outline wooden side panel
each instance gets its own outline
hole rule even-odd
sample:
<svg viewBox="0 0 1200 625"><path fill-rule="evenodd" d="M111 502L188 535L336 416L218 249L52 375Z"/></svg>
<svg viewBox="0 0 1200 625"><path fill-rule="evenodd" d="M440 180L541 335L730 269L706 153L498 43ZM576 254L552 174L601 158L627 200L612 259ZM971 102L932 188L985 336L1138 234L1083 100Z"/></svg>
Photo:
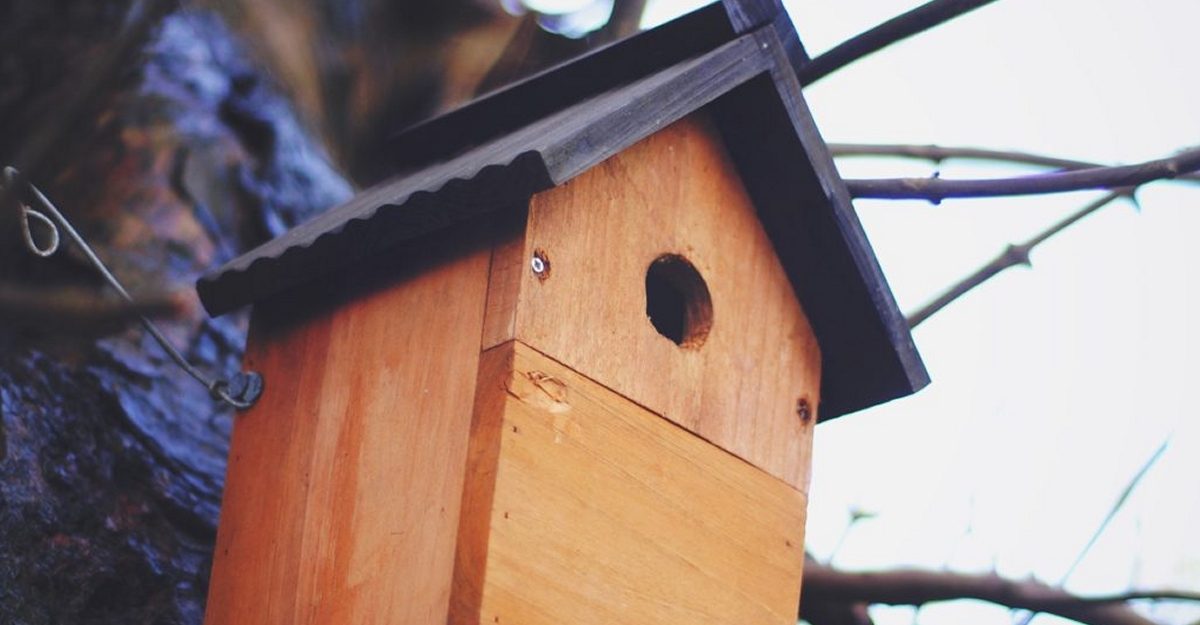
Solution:
<svg viewBox="0 0 1200 625"><path fill-rule="evenodd" d="M806 496L796 489L520 343L514 342L496 348L484 360L499 365L483 373L502 377L481 382L480 411L502 409L502 419L478 413L471 447L494 471L473 476L483 480L482 497L466 496L463 531L491 532L483 541L486 557L460 558L456 576L470 576L455 587L474 590L454 603L450 623L544 625L633 624L795 624L800 588Z"/></svg>
<svg viewBox="0 0 1200 625"><path fill-rule="evenodd" d="M206 623L213 624L272 623L444 623L449 600L490 253L485 249L412 267L400 262L398 282L288 325L257 313L247 352L247 365L264 373L267 388L258 405L238 418L233 432L225 496L217 541ZM387 273L384 267L370 267L363 274Z"/></svg>
<svg viewBox="0 0 1200 625"><path fill-rule="evenodd" d="M802 398L812 407L818 406L821 362L817 342L788 279L736 173L701 114L696 114L664 129L569 182L532 198L523 246L499 247L493 265L493 287L516 267L520 273L519 297L490 296L487 347L515 337L803 490L807 490L812 420L800 419L796 406ZM694 349L682 348L658 333L646 318L645 275L652 262L662 254L681 254L697 268L712 295L713 327L704 345ZM539 249L549 261L550 275L542 281L529 270L530 257Z"/></svg>

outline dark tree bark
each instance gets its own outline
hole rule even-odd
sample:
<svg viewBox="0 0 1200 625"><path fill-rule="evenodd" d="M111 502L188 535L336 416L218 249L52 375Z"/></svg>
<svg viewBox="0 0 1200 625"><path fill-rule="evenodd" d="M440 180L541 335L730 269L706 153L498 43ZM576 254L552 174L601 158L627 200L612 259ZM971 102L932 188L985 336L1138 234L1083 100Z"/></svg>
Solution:
<svg viewBox="0 0 1200 625"><path fill-rule="evenodd" d="M879 572L844 572L810 561L806 562L801 616L817 625L867 625L863 619L866 604L881 604L921 606L929 603L961 599L978 599L1011 608L1055 615L1091 625L1155 625L1153 621L1136 612L1124 602L1135 598L1196 600L1199 596L1194 593L1166 592L1130 593L1112 597L1082 598L1032 579L1016 581L1002 578L994 574L977 574L901 569Z"/></svg>
<svg viewBox="0 0 1200 625"><path fill-rule="evenodd" d="M198 623L202 615L232 414L174 365L139 327L97 339L87 310L60 325L3 323L0 333L0 623ZM63 210L132 292L180 292L189 303L183 315L164 321L164 332L201 368L218 375L237 369L243 342L244 318L207 319L191 296L192 280L231 255L350 195L350 187L329 165L289 108L215 15L186 10L155 18L157 25L136 56L126 59L68 122L64 137L38 168L24 172ZM44 124L58 123L55 105L99 52L120 34L129 2L16 2L2 18L4 90L0 95L0 153L7 163ZM23 294L71 288L102 291L95 273L67 243L53 259L37 259L10 230L1 242L0 285Z"/></svg>
<svg viewBox="0 0 1200 625"><path fill-rule="evenodd" d="M56 203L132 293L179 293L185 313L162 321L163 330L194 364L211 375L227 375L240 365L245 316L207 318L191 290L197 275L350 195L352 186L330 164L315 136L325 139L349 170L370 181L378 140L448 103L446 93L468 94L495 59L469 51L435 52L435 39L492 15L471 0L438 4L361 0L314 0L282 3L211 0L205 8L181 7L164 0L23 0L0 8L0 165L15 165ZM106 288L80 252L67 244L51 259L37 258L23 248L16 205L0 206L0 365L0 623L199 623L202 617L232 414L171 362L138 326L113 335L92 309ZM312 75L290 73L279 63L297 48L311 54ZM75 297L55 315L27 313L49 295ZM498 50L512 31L502 24L487 30ZM280 21L280 11L312 19ZM112 64L95 61L119 49ZM244 41L270 43L251 49Z"/></svg>

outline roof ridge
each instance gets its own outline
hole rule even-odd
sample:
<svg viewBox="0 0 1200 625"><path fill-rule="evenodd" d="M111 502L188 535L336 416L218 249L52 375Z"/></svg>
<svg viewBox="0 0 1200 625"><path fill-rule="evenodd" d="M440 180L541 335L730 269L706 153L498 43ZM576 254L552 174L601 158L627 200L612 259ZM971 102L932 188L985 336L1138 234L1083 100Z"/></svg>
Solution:
<svg viewBox="0 0 1200 625"><path fill-rule="evenodd" d="M706 5L661 26L638 33L563 62L499 89L485 94L457 108L402 130L390 142L385 155L394 171L411 170L450 158L567 107L663 70L687 59L704 54L753 30L787 17L778 0L723 0ZM531 101L529 92L538 92L542 96Z"/></svg>

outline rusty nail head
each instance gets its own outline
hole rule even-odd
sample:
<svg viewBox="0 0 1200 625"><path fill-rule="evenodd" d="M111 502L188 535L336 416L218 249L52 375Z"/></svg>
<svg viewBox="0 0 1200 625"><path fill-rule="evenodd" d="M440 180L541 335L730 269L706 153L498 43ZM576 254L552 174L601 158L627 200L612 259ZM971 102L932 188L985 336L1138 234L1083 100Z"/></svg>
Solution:
<svg viewBox="0 0 1200 625"><path fill-rule="evenodd" d="M802 397L797 401L796 410L802 422L807 423L811 418L811 410L807 398Z"/></svg>

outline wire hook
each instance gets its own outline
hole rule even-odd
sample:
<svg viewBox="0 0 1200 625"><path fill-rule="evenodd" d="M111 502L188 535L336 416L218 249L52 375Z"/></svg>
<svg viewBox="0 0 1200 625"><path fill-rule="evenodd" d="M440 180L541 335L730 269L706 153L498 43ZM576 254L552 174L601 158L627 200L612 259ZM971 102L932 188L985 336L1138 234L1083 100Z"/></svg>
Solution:
<svg viewBox="0 0 1200 625"><path fill-rule="evenodd" d="M58 250L60 242L60 229L79 247L93 266L119 295L128 302L133 303L133 299L122 285L68 220L40 190L30 182L24 181L41 210L34 209L18 199L23 215L23 234L26 247L33 253L41 257L49 257ZM163 333L147 318L139 315L140 322L176 365L207 388L212 396L239 410L243 410L253 406L262 393L264 384L262 376L254 371L244 372L240 371L229 380L210 378L195 367L171 344ZM37 243L32 232L31 218L47 227L50 233L50 240L43 246ZM11 188L20 178L20 172L8 165L3 171L5 188Z"/></svg>
<svg viewBox="0 0 1200 625"><path fill-rule="evenodd" d="M60 241L59 230L52 220L44 214L21 203L23 222L22 234L27 248L31 253L43 258L52 256L58 249ZM31 218L43 224L49 233L49 240L45 246L39 246L32 232Z"/></svg>

